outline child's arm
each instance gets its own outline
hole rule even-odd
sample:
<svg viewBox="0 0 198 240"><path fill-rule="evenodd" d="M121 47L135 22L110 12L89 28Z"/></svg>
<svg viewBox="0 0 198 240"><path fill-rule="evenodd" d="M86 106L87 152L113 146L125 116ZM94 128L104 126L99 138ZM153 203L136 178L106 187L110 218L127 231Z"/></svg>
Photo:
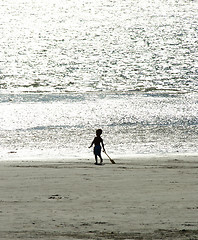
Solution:
<svg viewBox="0 0 198 240"><path fill-rule="evenodd" d="M105 152L104 143L103 144L103 139L101 139L101 142L104 153Z"/></svg>
<svg viewBox="0 0 198 240"><path fill-rule="evenodd" d="M95 137L91 144L89 148L91 148L93 145L95 141Z"/></svg>

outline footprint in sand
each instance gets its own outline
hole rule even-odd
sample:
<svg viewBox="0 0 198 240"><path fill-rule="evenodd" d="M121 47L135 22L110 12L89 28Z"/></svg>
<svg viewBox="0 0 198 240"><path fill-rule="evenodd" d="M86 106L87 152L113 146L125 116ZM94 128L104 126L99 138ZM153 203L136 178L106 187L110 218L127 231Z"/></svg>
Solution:
<svg viewBox="0 0 198 240"><path fill-rule="evenodd" d="M63 197L58 194L54 194L52 195L47 199L52 199L59 200L65 198Z"/></svg>

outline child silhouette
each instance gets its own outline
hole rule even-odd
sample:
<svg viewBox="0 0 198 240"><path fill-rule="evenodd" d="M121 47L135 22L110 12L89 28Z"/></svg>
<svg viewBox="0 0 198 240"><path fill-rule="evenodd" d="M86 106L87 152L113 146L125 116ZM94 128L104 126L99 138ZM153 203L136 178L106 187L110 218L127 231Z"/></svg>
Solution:
<svg viewBox="0 0 198 240"><path fill-rule="evenodd" d="M95 164L98 164L97 157L101 158L100 159L100 164L102 164L103 160L101 156L101 144L104 152L105 152L105 150L103 140L101 137L102 131L103 130L99 129L97 130L96 131L96 136L92 142L90 147L88 148L91 148L94 144L94 150L95 160Z"/></svg>

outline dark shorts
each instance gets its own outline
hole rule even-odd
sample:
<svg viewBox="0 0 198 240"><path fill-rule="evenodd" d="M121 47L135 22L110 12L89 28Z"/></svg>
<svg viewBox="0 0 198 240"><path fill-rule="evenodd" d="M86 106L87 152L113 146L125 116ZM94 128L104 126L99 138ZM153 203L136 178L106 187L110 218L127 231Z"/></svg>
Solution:
<svg viewBox="0 0 198 240"><path fill-rule="evenodd" d="M94 155L96 155L100 156L101 154L101 146L100 145L96 145L94 148Z"/></svg>

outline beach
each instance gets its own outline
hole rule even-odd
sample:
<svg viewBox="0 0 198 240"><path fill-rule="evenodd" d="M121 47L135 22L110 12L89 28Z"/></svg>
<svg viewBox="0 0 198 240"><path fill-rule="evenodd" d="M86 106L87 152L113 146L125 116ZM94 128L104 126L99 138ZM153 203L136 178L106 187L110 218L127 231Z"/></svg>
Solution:
<svg viewBox="0 0 198 240"><path fill-rule="evenodd" d="M5 0L0 5L0 57L0 140L0 240L76 240L88 239L99 240L111 239L116 240L128 239L143 240L198 240L198 153L197 148L198 136L197 132L198 120L198 44L198 6L197 1L166 1L96 0L86 1L72 0L67 2L54 0L47 1ZM105 155L103 165L94 165L93 149L88 148L95 137L97 128L103 130L102 138L107 152L117 164L112 164Z"/></svg>
<svg viewBox="0 0 198 240"><path fill-rule="evenodd" d="M65 161L7 161L0 163L0 240L25 239L41 239L45 240L56 239L60 240L65 239L180 239L198 239L198 188L198 156L172 155L173 156L118 158L115 165L105 158L105 166L94 165L93 160Z"/></svg>

